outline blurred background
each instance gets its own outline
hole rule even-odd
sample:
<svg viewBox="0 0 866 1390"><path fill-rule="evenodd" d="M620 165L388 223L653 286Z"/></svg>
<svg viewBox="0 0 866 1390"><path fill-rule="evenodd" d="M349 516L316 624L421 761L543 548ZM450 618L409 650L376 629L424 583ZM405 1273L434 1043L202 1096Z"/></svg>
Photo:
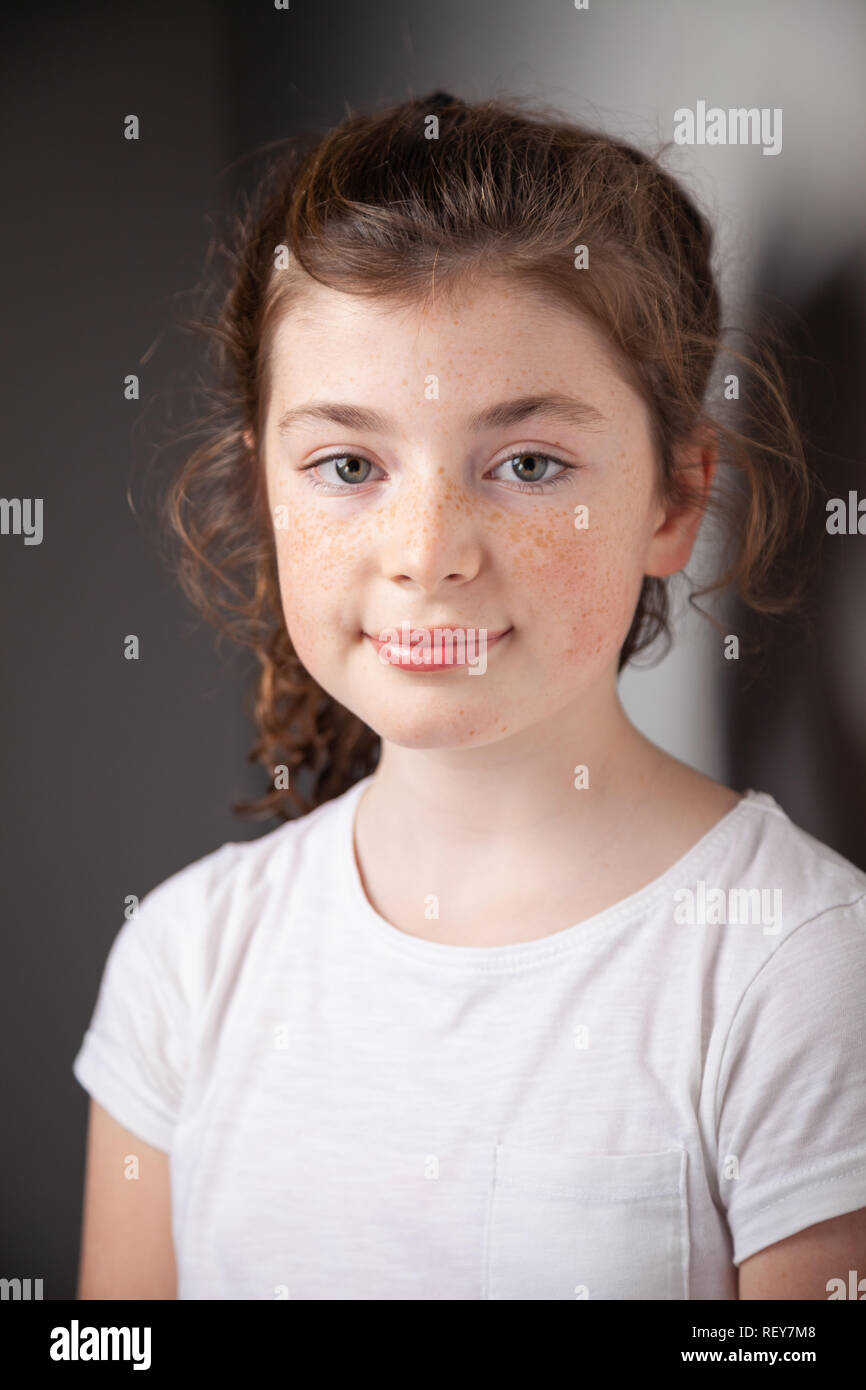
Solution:
<svg viewBox="0 0 866 1390"><path fill-rule="evenodd" d="M244 708L250 662L218 650L185 601L126 497L151 466L149 422L198 349L171 329L199 278L214 222L231 206L253 148L288 134L327 128L347 114L443 88L465 99L530 97L651 150L673 137L674 111L697 104L783 109L783 148L769 157L757 146L673 146L665 160L714 220L726 320L749 327L758 305L774 307L789 337L791 385L828 495L866 497L866 177L866 9L861 0L727 0L594 0L582 11L569 0L402 0L292 0L288 10L246 3L51 4L4 14L0 99L5 197L3 496L44 498L43 544L2 535L5 790L2 1099L7 1138L0 1162L0 1276L42 1278L46 1300L75 1297L87 1098L69 1070L93 1007L107 951L122 922L122 902L218 846L274 827L233 817L231 802L262 790L262 774L245 761L254 733ZM632 720L669 752L731 786L769 791L796 822L866 869L866 535L830 536L810 603L811 623L777 623L761 679L724 657L719 633L684 604L674 649L654 668L626 671L619 687ZM729 632L748 633L749 620L728 597L716 610ZM142 401L124 401L121 381L131 371L141 375ZM142 660L122 660L124 634L140 634ZM140 116L141 140L121 138L127 114ZM824 527L823 500L812 525Z"/></svg>

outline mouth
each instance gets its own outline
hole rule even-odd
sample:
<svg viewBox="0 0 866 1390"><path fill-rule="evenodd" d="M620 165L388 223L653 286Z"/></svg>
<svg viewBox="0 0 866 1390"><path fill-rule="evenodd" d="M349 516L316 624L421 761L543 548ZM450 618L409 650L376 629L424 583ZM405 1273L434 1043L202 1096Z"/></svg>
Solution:
<svg viewBox="0 0 866 1390"><path fill-rule="evenodd" d="M446 625L428 628L402 624L402 642L380 640L365 631L362 635L375 649L381 663L419 674L477 665L480 659L485 662L487 650L500 643L514 630L510 627L492 631L485 628L465 628L459 625ZM397 631L397 627L382 630Z"/></svg>

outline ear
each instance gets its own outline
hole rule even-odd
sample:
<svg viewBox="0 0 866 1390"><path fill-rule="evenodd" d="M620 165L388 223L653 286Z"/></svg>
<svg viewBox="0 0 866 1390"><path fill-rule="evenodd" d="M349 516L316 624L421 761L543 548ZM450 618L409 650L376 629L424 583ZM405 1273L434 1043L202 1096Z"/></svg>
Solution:
<svg viewBox="0 0 866 1390"><path fill-rule="evenodd" d="M687 564L693 549L710 495L718 460L718 442L715 428L705 426L687 442L675 450L674 460L677 471L682 472L695 497L692 503L665 508L661 503L659 509L660 520L654 532L648 549L645 575L663 577L679 571Z"/></svg>
<svg viewBox="0 0 866 1390"><path fill-rule="evenodd" d="M256 451L255 446L255 441L251 430L248 429L243 432L243 440L250 454L254 456Z"/></svg>

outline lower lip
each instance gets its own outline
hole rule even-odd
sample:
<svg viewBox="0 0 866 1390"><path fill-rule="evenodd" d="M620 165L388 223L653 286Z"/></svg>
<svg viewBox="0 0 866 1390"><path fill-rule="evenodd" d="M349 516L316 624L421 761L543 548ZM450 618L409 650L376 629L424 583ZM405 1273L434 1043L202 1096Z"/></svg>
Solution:
<svg viewBox="0 0 866 1390"><path fill-rule="evenodd" d="M436 660L435 648L431 648L431 660L416 663L407 658L404 662L400 657L401 648L392 648L393 658L380 663L412 674L421 675L457 669L463 669L469 666L468 661L458 659L457 643L453 641L450 657L443 645ZM503 641L514 629L509 629L496 636L486 638L485 651L488 651ZM372 645L378 654L388 643L376 639L364 632L364 636ZM481 651L481 646L476 637L474 652L476 660ZM464 643L464 657L468 644Z"/></svg>

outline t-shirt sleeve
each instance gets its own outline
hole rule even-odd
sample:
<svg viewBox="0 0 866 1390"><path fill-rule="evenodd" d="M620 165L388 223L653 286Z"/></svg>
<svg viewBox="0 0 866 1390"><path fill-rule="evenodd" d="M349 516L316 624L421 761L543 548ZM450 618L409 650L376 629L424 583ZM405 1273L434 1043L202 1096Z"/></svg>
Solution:
<svg viewBox="0 0 866 1390"><path fill-rule="evenodd" d="M733 1242L733 1255L736 1266L757 1251L811 1225L866 1206L866 894L850 905L833 907L795 929L757 973L746 990L735 1013L722 1055L716 1095L719 1188Z"/></svg>
<svg viewBox="0 0 866 1390"><path fill-rule="evenodd" d="M188 953L193 905L187 890L191 876L188 868L162 883L142 899L135 915L123 923L108 953L93 1014L71 1070L85 1090L122 1125L151 1145L168 1153L183 1097L188 1061L191 998Z"/></svg>

